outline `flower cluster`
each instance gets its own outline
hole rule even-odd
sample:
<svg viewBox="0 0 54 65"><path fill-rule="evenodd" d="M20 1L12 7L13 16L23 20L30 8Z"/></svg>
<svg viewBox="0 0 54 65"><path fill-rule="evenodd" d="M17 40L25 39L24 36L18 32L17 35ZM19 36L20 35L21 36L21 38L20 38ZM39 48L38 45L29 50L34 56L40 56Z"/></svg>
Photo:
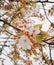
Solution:
<svg viewBox="0 0 54 65"><path fill-rule="evenodd" d="M0 43L1 41L0 45L1 44L0 50L0 54L3 60L3 55L6 56L13 61L13 65L22 65L20 64L25 65L33 65L33 62L37 64L37 63L41 65L42 62L42 65L46 65L48 63L49 65L50 59L49 61L49 56L44 52L43 51L41 44L42 45L43 43L43 48L46 49L45 43L49 44L48 43L52 44L50 43L54 44L54 26L53 24L51 28L50 24L51 25L49 21L49 25L48 23L45 24L47 25L48 24L49 27L47 29L47 31L45 31L41 28L44 28L44 25L47 20L46 19L47 15L46 18L44 14L48 13L47 14L49 15L47 16L53 16L54 14L54 5L52 5L52 7L47 11L49 12L46 12L45 11L45 8L44 11L45 13L43 13L42 14L43 11L42 11L45 6L46 8L46 3L43 4L44 7L42 9L42 5L40 3L36 3L36 1L34 0L35 1L25 0L18 0L20 1L16 0L6 0L8 1L4 0L6 1L1 0L1 4L0 8L1 6L1 11L3 11L6 13L1 13L0 16L0 21L1 19L0 24ZM3 64L2 65L6 64L5 63L6 57L4 61L2 61ZM42 53L40 52L43 52L43 59L42 57ZM35 17L35 21L34 18L34 16ZM6 40L3 40L4 38ZM53 39L50 38L52 37ZM2 39L3 41L1 42ZM31 19L32 17L33 19ZM47 26L45 26L46 28ZM6 55L5 53L6 51ZM37 7L38 6L40 7ZM51 41L48 41L49 40Z"/></svg>

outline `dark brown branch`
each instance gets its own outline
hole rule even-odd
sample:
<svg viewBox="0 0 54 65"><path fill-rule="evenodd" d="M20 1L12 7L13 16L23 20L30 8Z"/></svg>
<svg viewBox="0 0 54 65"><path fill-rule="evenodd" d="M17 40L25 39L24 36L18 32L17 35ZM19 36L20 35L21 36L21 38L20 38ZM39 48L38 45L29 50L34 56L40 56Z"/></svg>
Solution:
<svg viewBox="0 0 54 65"><path fill-rule="evenodd" d="M21 30L15 27L9 23L5 21L0 19L0 21L1 21L10 26L18 31L22 31ZM46 40L43 40L43 42L53 39L54 37L50 38Z"/></svg>
<svg viewBox="0 0 54 65"><path fill-rule="evenodd" d="M53 2L51 1L47 1L49 0L45 1L35 1L36 3L54 3L54 0ZM30 2L34 2L34 1L30 1Z"/></svg>
<svg viewBox="0 0 54 65"><path fill-rule="evenodd" d="M52 37L46 40L41 40L44 42L50 45L54 45L54 43L48 42L46 42L52 39L54 39L54 37Z"/></svg>
<svg viewBox="0 0 54 65"><path fill-rule="evenodd" d="M11 46L8 45L1 45L0 43L0 46L9 47Z"/></svg>
<svg viewBox="0 0 54 65"><path fill-rule="evenodd" d="M42 40L44 41L47 41L53 39L54 37L52 37L46 40Z"/></svg>
<svg viewBox="0 0 54 65"><path fill-rule="evenodd" d="M5 21L0 19L0 21L4 22L3 23L8 25L17 30L17 31L21 31L21 30L15 27L9 23Z"/></svg>

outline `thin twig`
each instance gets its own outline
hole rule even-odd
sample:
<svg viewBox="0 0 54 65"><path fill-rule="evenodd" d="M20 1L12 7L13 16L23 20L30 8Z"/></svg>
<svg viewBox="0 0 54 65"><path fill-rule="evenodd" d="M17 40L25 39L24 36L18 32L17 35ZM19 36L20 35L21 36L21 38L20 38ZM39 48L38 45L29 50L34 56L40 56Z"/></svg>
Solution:
<svg viewBox="0 0 54 65"><path fill-rule="evenodd" d="M49 44L49 49L50 59L51 65L53 65L51 53L50 45Z"/></svg>
<svg viewBox="0 0 54 65"><path fill-rule="evenodd" d="M46 17L48 21L52 24L52 23L47 16L43 3L42 2L43 9Z"/></svg>
<svg viewBox="0 0 54 65"><path fill-rule="evenodd" d="M9 12L6 12L0 16L1 17L8 13Z"/></svg>

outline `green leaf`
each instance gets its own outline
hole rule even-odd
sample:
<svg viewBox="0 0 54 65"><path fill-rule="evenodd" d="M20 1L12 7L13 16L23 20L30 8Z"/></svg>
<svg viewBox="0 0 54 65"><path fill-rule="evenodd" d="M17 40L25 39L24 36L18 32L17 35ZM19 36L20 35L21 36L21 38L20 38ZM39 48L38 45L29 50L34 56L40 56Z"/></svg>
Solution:
<svg viewBox="0 0 54 65"><path fill-rule="evenodd" d="M33 50L34 55L38 55L38 54L36 50Z"/></svg>
<svg viewBox="0 0 54 65"><path fill-rule="evenodd" d="M40 35L37 35L36 37L36 41L39 43L43 42L42 41L42 39Z"/></svg>
<svg viewBox="0 0 54 65"><path fill-rule="evenodd" d="M44 37L49 37L51 36L47 33L49 32L41 31L40 32L43 38Z"/></svg>
<svg viewBox="0 0 54 65"><path fill-rule="evenodd" d="M17 54L13 56L13 59L16 60L20 58L18 54Z"/></svg>
<svg viewBox="0 0 54 65"><path fill-rule="evenodd" d="M34 25L34 29L35 28L39 27L41 29L42 28L42 24L36 24L38 25Z"/></svg>
<svg viewBox="0 0 54 65"><path fill-rule="evenodd" d="M16 7L18 10L19 12L22 7L23 6L17 6Z"/></svg>
<svg viewBox="0 0 54 65"><path fill-rule="evenodd" d="M3 27L6 29L8 28L8 25L6 24L5 23Z"/></svg>
<svg viewBox="0 0 54 65"><path fill-rule="evenodd" d="M18 34L19 37L23 35L23 33L21 32L19 33Z"/></svg>
<svg viewBox="0 0 54 65"><path fill-rule="evenodd" d="M16 32L16 34L18 37L22 37L20 36L25 35L21 32Z"/></svg>
<svg viewBox="0 0 54 65"><path fill-rule="evenodd" d="M33 1L33 2L30 3L35 4L37 3Z"/></svg>

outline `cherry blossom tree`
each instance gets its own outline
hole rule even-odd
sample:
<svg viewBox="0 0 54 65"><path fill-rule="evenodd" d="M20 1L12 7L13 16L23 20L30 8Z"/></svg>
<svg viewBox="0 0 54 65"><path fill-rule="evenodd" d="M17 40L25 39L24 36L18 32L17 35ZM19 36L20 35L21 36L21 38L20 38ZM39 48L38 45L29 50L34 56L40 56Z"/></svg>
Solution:
<svg viewBox="0 0 54 65"><path fill-rule="evenodd" d="M54 60L52 60L51 51L51 49L54 49L53 46L54 48L53 44L54 46L54 2L49 0L0 0L0 53L1 65L8 65L5 63L8 63L12 65L52 65L54 64ZM48 56L47 52L45 52L46 48L50 49L49 50L49 54ZM35 63L37 64L34 64Z"/></svg>

